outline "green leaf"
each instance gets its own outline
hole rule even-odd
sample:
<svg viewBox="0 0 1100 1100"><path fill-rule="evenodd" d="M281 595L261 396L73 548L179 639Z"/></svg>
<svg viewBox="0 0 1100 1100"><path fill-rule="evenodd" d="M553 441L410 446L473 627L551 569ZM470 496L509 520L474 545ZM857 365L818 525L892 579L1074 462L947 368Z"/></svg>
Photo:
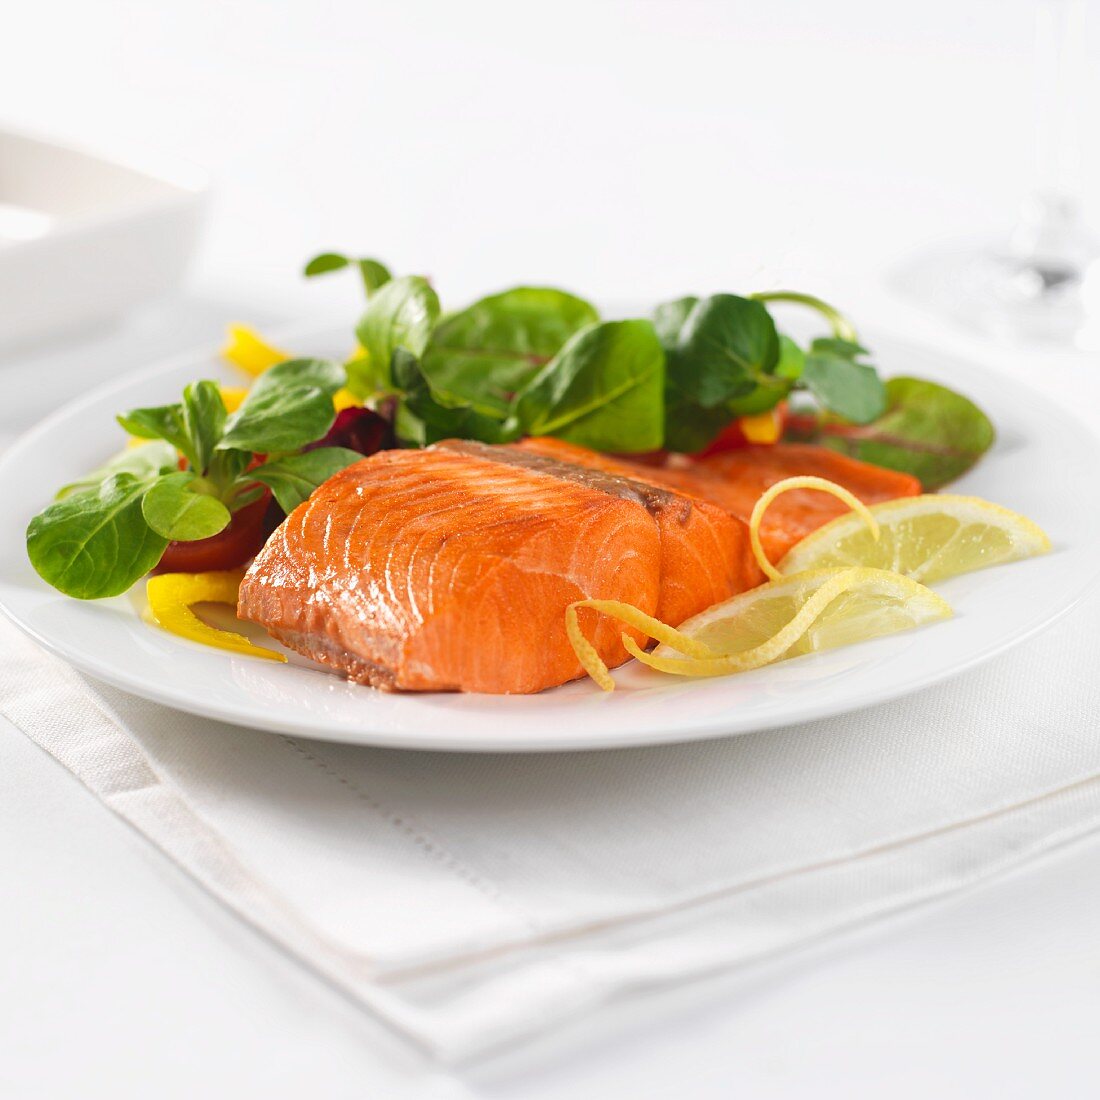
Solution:
<svg viewBox="0 0 1100 1100"><path fill-rule="evenodd" d="M388 268L379 261L369 258L354 259L343 254L330 252L320 254L312 258L306 265L303 272L306 277L314 277L354 265L358 268L367 296L393 278Z"/></svg>
<svg viewBox="0 0 1100 1100"><path fill-rule="evenodd" d="M206 492L200 491L203 481L191 472L177 472L163 475L147 490L142 501L142 513L146 522L154 532L171 541L195 541L211 537L225 528L231 520L230 511L220 500Z"/></svg>
<svg viewBox="0 0 1100 1100"><path fill-rule="evenodd" d="M779 334L779 357L773 372L776 377L795 381L801 377L805 363L805 354L796 342L784 334Z"/></svg>
<svg viewBox="0 0 1100 1100"><path fill-rule="evenodd" d="M55 497L60 500L79 492L98 490L100 484L112 475L125 473L144 479L178 469L178 453L175 447L162 440L155 440L125 449L100 467L81 478L62 487Z"/></svg>
<svg viewBox="0 0 1100 1100"><path fill-rule="evenodd" d="M183 424L191 445L191 450L194 456L193 469L201 473L205 473L224 430L227 417L227 412L218 384L211 381L200 381L186 386L183 392Z"/></svg>
<svg viewBox="0 0 1100 1100"><path fill-rule="evenodd" d="M454 407L469 406L479 413L504 420L513 397L560 349L571 335L599 319L593 305L566 292L551 288L519 287L479 300L466 309L438 322L420 363L438 401Z"/></svg>
<svg viewBox="0 0 1100 1100"><path fill-rule="evenodd" d="M698 300L684 318L674 350L669 356L668 373L670 382L680 394L704 408L712 408L753 391L760 374L772 372L779 359L779 342L775 326L766 308L759 302L729 294L719 294Z"/></svg>
<svg viewBox="0 0 1100 1100"><path fill-rule="evenodd" d="M158 563L169 541L149 528L142 513L142 499L153 480L153 476L139 477L129 473L116 473L105 479L96 491L78 492L52 504L32 519L27 531L27 553L34 568L45 581L67 595L84 600L119 595Z"/></svg>
<svg viewBox="0 0 1100 1100"><path fill-rule="evenodd" d="M858 424L868 423L883 413L886 406L886 395L881 379L873 366L858 362L857 357L866 352L859 345L838 339L819 339L812 343L802 371L801 382L818 400L825 409Z"/></svg>
<svg viewBox="0 0 1100 1100"><path fill-rule="evenodd" d="M513 407L515 420L525 434L554 436L592 449L616 452L639 452L660 448L664 434L664 353L653 325L645 319L594 324L576 333L516 398Z"/></svg>
<svg viewBox="0 0 1100 1100"><path fill-rule="evenodd" d="M653 315L653 324L662 345L669 354L675 352L679 342L680 334L689 315L699 301L698 297L687 296L657 305Z"/></svg>
<svg viewBox="0 0 1100 1100"><path fill-rule="evenodd" d="M303 274L307 277L313 277L345 268L351 263L350 257L337 253L330 252L319 254L310 259L304 267Z"/></svg>
<svg viewBox="0 0 1100 1100"><path fill-rule="evenodd" d="M195 466L197 460L186 424L183 404L174 404L156 407L138 408L117 416L116 420L130 435L140 438L165 440L186 457L191 466Z"/></svg>
<svg viewBox="0 0 1100 1100"><path fill-rule="evenodd" d="M388 282L371 296L356 331L360 343L367 353L367 363L361 367L353 363L349 377L349 386L358 397L367 398L391 388L390 365L395 349L404 348L419 359L423 355L440 312L439 298L425 279L419 276L404 276Z"/></svg>
<svg viewBox="0 0 1100 1100"><path fill-rule="evenodd" d="M218 449L268 453L294 451L324 436L336 418L332 398L347 378L343 367L332 361L301 359L288 361L271 368L259 377L238 410L228 418Z"/></svg>
<svg viewBox="0 0 1100 1100"><path fill-rule="evenodd" d="M270 487L280 507L288 514L310 497L313 491L339 471L354 463L363 459L364 455L349 449L338 447L323 447L300 454L289 456L266 463L249 471L248 477Z"/></svg>
<svg viewBox="0 0 1100 1100"><path fill-rule="evenodd" d="M469 407L450 407L438 401L415 356L402 347L394 352L393 365L394 382L402 392L395 420L395 432L400 442L407 446L424 446L449 438L473 439L488 443L504 443L519 437L519 427L503 423L499 418L486 416Z"/></svg>
<svg viewBox="0 0 1100 1100"><path fill-rule="evenodd" d="M889 379L885 386L886 410L875 422L862 426L855 426L829 420L823 425L820 442L833 449L874 464L912 474L918 478L926 492L938 489L969 470L994 442L995 431L988 417L968 398L934 382L907 377Z"/></svg>
<svg viewBox="0 0 1100 1100"><path fill-rule="evenodd" d="M664 447L671 451L687 454L695 453L708 446L733 419L733 414L724 406L706 409L671 389L666 391Z"/></svg>

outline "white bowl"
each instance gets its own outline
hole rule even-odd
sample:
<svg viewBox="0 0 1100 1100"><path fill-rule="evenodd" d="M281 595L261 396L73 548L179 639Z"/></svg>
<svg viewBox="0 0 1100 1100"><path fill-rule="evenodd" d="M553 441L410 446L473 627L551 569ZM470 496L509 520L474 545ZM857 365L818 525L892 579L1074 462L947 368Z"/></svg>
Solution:
<svg viewBox="0 0 1100 1100"><path fill-rule="evenodd" d="M0 130L0 327L0 345L18 344L116 315L163 294L179 282L197 241L208 181L204 173L190 166L142 165L131 160L111 159L63 144L7 130Z"/></svg>

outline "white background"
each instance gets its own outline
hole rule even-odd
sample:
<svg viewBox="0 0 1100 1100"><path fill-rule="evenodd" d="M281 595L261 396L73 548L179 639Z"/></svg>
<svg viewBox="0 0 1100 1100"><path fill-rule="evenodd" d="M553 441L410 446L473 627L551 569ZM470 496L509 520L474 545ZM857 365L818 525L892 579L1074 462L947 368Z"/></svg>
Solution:
<svg viewBox="0 0 1100 1100"><path fill-rule="evenodd" d="M377 255L399 270L429 273L448 303L518 281L554 282L607 301L792 284L836 299L864 318L1062 383L1097 364L955 336L889 297L884 275L899 259L938 240L1004 230L1031 175L1031 4L1018 0L648 3L391 3L39 0L8 13L0 43L0 117L13 124L148 158L186 158L208 167L216 179L207 232L183 295L76 346L37 349L0 361L9 392L0 404L0 430L12 431L99 378L215 337L227 319L354 318L358 290L350 278L303 284L296 271L311 253L330 247ZM1100 844L1086 843L985 889L786 962L581 1028L570 1044L456 1076L433 1070L223 912L13 730L0 729L0 1093L13 1096L375 1096L602 1097L1094 1095ZM1100 142L1085 157L1086 196L1100 194ZM1100 101L1100 73L1092 73L1083 108Z"/></svg>

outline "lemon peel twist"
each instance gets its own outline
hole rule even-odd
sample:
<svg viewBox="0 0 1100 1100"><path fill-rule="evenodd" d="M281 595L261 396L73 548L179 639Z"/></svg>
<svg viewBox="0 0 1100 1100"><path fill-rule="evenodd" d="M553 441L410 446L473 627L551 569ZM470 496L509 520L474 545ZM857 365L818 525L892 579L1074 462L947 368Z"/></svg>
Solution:
<svg viewBox="0 0 1100 1100"><path fill-rule="evenodd" d="M813 489L828 493L846 504L864 519L870 529L873 539L877 542L880 535L879 525L870 509L857 497L847 489L825 478L807 475L787 478L773 484L758 498L750 517L749 526L750 544L755 559L764 574L772 581L779 580L784 576L768 558L760 540L759 531L765 511L777 497L788 491L798 489Z"/></svg>

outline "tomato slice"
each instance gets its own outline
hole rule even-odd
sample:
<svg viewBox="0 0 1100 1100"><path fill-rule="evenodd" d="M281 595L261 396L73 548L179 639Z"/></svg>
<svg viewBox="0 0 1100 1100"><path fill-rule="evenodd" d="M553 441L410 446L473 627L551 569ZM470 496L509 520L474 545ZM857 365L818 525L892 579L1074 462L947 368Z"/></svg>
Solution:
<svg viewBox="0 0 1100 1100"><path fill-rule="evenodd" d="M254 556L284 516L274 503L268 490L261 498L236 512L226 528L210 538L187 542L171 541L157 566L151 571L155 574L172 572L195 573L235 569Z"/></svg>

